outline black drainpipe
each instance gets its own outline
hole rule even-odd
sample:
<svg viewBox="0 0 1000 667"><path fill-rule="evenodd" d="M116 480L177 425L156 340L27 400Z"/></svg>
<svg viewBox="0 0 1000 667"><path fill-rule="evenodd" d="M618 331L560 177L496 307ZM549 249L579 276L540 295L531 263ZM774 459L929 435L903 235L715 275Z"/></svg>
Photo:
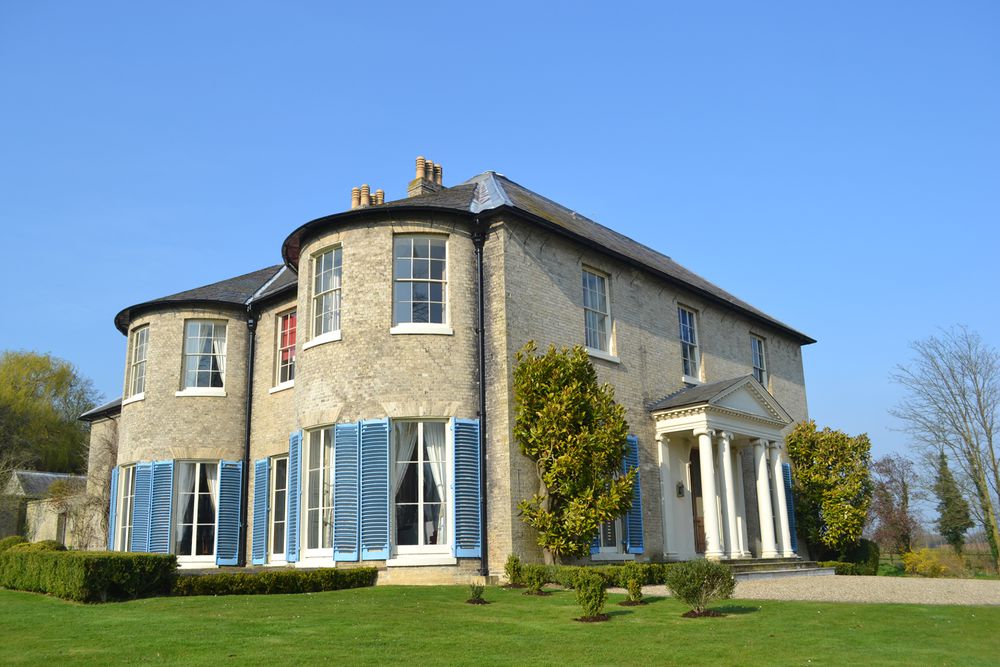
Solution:
<svg viewBox="0 0 1000 667"><path fill-rule="evenodd" d="M482 576L489 576L488 549L486 463L486 429L487 425L486 406L485 321L484 269L483 250L486 234L485 224L476 216L472 239L474 245L477 270L478 330L479 397L480 439L480 459L481 545L482 552L480 572Z"/></svg>
<svg viewBox="0 0 1000 667"><path fill-rule="evenodd" d="M252 305L247 305L247 318L248 342L246 392L243 466L242 477L242 495L240 509L239 545L237 567L246 567L247 512L248 508L248 493L250 458L253 381L255 360L255 341L257 321L257 315Z"/></svg>

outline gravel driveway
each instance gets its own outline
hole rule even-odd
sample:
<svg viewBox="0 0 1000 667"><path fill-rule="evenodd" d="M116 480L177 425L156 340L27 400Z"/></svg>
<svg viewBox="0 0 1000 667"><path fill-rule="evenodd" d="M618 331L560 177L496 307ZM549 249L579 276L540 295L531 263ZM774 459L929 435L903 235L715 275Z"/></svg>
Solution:
<svg viewBox="0 0 1000 667"><path fill-rule="evenodd" d="M848 576L801 576L738 582L734 596L738 599L826 601L837 602L856 602L971 605L1000 605L1000 580L943 579L929 579L894 577ZM657 596L670 595L664 586L648 586L643 588L644 594Z"/></svg>

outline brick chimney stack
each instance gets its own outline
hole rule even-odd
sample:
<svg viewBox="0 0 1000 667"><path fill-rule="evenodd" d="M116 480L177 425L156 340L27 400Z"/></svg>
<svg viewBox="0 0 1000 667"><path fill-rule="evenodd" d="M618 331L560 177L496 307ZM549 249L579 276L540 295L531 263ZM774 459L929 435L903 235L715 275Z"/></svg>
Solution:
<svg viewBox="0 0 1000 667"><path fill-rule="evenodd" d="M424 158L423 156L416 157L416 169L415 178L409 183L407 193L409 197L436 192L443 189L443 173L442 166Z"/></svg>

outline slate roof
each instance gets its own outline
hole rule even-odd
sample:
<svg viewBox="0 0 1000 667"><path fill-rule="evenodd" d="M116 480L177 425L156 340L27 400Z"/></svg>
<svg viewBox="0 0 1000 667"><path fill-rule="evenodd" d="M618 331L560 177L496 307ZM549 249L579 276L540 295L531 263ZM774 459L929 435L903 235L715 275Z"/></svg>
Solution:
<svg viewBox="0 0 1000 667"><path fill-rule="evenodd" d="M301 244L312 231L363 215L400 208L427 210L446 210L471 216L496 211L507 210L639 267L714 301L723 303L784 332L803 344L815 343L814 339L763 312L682 266L667 256L526 188L496 172L488 171L458 185L436 192L336 214L314 220L293 231L283 244L282 254L289 266L297 266Z"/></svg>
<svg viewBox="0 0 1000 667"><path fill-rule="evenodd" d="M265 286L285 266L276 265L239 276L138 304L125 308L115 316L115 325L123 333L127 333L129 323L133 317L147 310L166 304L189 304L242 306L247 304L261 288Z"/></svg>
<svg viewBox="0 0 1000 667"><path fill-rule="evenodd" d="M750 376L742 376L737 378L687 387L647 405L647 410L653 412L707 403L716 396L724 392L735 385L744 383Z"/></svg>
<svg viewBox="0 0 1000 667"><path fill-rule="evenodd" d="M65 481L69 483L71 491L83 491L86 485L86 477L80 475L20 470L15 470L12 475L11 485L16 484L20 489L19 495L31 498L41 498L46 496L52 484L58 481Z"/></svg>
<svg viewBox="0 0 1000 667"><path fill-rule="evenodd" d="M119 413L121 409L122 398L119 397L102 405L96 407L80 415L78 419L82 421L92 422L104 417Z"/></svg>

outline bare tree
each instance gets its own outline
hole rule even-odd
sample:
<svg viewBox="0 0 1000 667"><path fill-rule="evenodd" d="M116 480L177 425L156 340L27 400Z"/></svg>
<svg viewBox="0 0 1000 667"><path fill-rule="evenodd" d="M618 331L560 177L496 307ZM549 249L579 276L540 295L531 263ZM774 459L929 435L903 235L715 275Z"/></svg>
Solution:
<svg viewBox="0 0 1000 667"><path fill-rule="evenodd" d="M916 356L908 365L898 365L891 378L907 390L907 395L891 413L904 422L905 428L925 452L944 449L970 485L976 513L986 535L995 567L1000 568L1000 527L996 518L1000 491L1000 461L997 456L997 417L1000 412L1000 352L983 342L979 335L963 327L956 327L910 345Z"/></svg>
<svg viewBox="0 0 1000 667"><path fill-rule="evenodd" d="M910 502L917 494L914 489L916 478L913 461L896 453L883 457L874 462L872 468L874 486L870 512L874 523L873 538L886 550L892 549L897 553L902 554L910 551L917 532L917 522L911 510Z"/></svg>

